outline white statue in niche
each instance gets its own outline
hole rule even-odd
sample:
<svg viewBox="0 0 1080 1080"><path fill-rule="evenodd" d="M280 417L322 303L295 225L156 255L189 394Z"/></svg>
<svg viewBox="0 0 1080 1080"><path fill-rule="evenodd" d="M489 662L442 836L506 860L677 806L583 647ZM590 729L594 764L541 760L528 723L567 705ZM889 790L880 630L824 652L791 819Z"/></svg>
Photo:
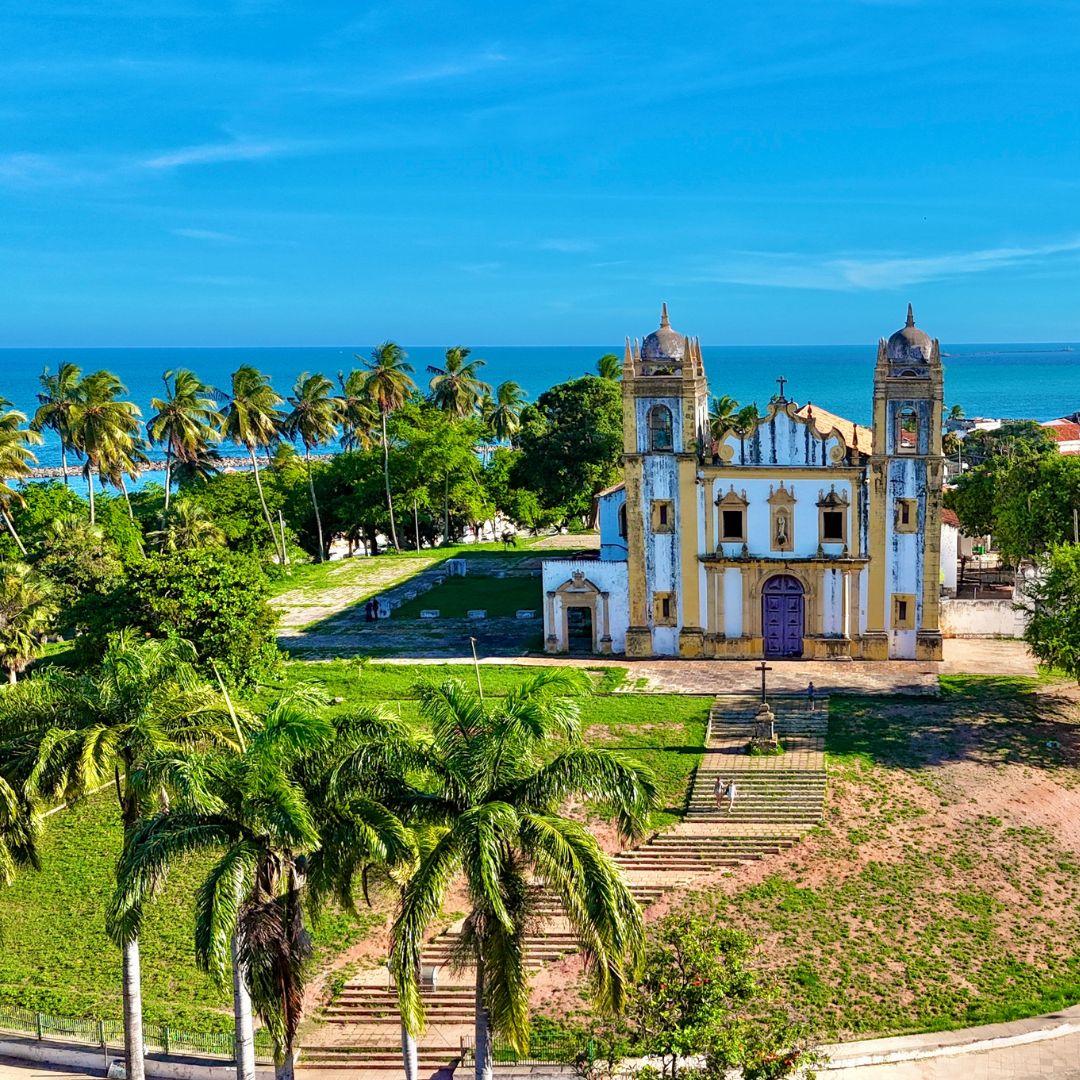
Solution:
<svg viewBox="0 0 1080 1080"><path fill-rule="evenodd" d="M775 520L776 528L776 548L781 549L786 547L788 543L789 531L788 514L783 509L777 512Z"/></svg>

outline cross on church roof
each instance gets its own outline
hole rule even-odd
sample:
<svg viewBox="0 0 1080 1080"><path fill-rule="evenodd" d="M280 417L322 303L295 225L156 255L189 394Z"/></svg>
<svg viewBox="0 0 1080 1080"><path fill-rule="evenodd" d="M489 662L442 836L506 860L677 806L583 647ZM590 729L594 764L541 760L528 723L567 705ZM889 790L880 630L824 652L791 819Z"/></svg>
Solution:
<svg viewBox="0 0 1080 1080"><path fill-rule="evenodd" d="M788 380L784 377L780 377L776 380L779 385L779 391L778 400L782 401L786 401L785 392L785 387Z"/></svg>

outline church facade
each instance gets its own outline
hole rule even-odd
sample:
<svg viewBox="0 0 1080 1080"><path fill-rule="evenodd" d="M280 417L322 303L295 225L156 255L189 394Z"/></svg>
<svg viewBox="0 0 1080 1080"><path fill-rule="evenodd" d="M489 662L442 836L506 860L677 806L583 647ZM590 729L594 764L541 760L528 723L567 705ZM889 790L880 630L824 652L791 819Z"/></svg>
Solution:
<svg viewBox="0 0 1080 1080"><path fill-rule="evenodd" d="M916 327L910 306L906 326L878 344L871 429L809 404L802 407L779 392L753 426L710 434L708 389L699 342L672 329L665 304L659 328L639 343L627 340L623 367L624 481L597 496L601 544L598 556L544 560L544 637L548 652L585 651L639 657L941 659L939 626L943 380L938 342Z"/></svg>

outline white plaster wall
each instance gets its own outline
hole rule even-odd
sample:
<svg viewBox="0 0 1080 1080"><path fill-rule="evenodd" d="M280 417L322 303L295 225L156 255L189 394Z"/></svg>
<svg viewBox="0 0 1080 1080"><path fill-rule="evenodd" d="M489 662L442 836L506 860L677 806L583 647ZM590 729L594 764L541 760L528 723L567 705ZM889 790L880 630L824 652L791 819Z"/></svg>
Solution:
<svg viewBox="0 0 1080 1080"><path fill-rule="evenodd" d="M678 483L678 462L672 453L649 453L643 458L642 477L642 502L646 587L647 620L653 631L653 652L658 655L676 655L678 650L678 633L683 623L683 597L681 587L679 539L682 516ZM656 592L673 592L676 600L675 611L676 623L675 627L659 627L654 625L653 597ZM668 500L673 504L673 531L654 533L652 525L652 504L654 500Z"/></svg>
<svg viewBox="0 0 1080 1080"><path fill-rule="evenodd" d="M806 422L794 420L781 411L771 421L759 425L751 437L743 441L730 433L723 442L732 450L731 463L767 466L827 466L832 463L831 449L843 445L838 437L818 438Z"/></svg>
<svg viewBox="0 0 1080 1080"><path fill-rule="evenodd" d="M723 596L724 633L726 637L733 638L740 637L743 633L743 586L742 582L743 576L741 569L728 567L723 572Z"/></svg>
<svg viewBox="0 0 1080 1080"><path fill-rule="evenodd" d="M914 594L916 607L915 626L922 626L922 571L925 545L924 538L926 497L924 461L914 458L897 457L888 463L888 497L885 508L886 520L886 576L885 621L890 640L890 658L915 659L917 630L897 630L892 627L893 594ZM896 532L895 500L900 498L917 499L917 531L913 533Z"/></svg>
<svg viewBox="0 0 1080 1080"><path fill-rule="evenodd" d="M971 600L946 597L942 599L940 606L940 624L943 637L1021 637L1027 624L1023 611L1015 610L1012 599Z"/></svg>
<svg viewBox="0 0 1080 1080"><path fill-rule="evenodd" d="M941 532L941 553L942 587L951 594L957 590L959 531L957 527L942 523Z"/></svg>
<svg viewBox="0 0 1080 1080"><path fill-rule="evenodd" d="M811 557L816 555L819 544L819 509L817 504L822 494L827 494L834 485L837 493L849 500L847 530L849 550L854 550L853 538L858 524L854 518L854 486L850 479L834 480L823 470L820 480L784 480L784 487L794 494L796 501L793 508L794 534L794 549L787 554L772 550L770 491L779 490L780 477L742 480L737 482L717 480L713 486L713 502L727 494L731 487L740 495L744 492L747 499L747 545L752 556L781 559L785 554L795 557ZM821 545L826 555L838 556L843 552L844 543ZM717 546L727 555L741 554L742 545L729 543ZM719 537L719 508L713 505L714 535Z"/></svg>
<svg viewBox="0 0 1080 1080"><path fill-rule="evenodd" d="M565 650L568 644L563 637L562 614L559 599L554 604L554 631L549 623L547 592L554 592L571 580L572 572L579 571L602 592L608 592L609 633L612 639L612 652L624 653L626 633L629 622L627 561L584 559L544 559L542 577L544 596L544 636L556 635L558 649ZM598 604L598 620L602 618L602 599Z"/></svg>
<svg viewBox="0 0 1080 1080"><path fill-rule="evenodd" d="M842 636L844 632L842 621L845 585L845 577L842 572L834 570L827 570L823 576L823 593L820 599L823 606L823 634L834 636ZM813 633L812 628L807 627L807 631Z"/></svg>
<svg viewBox="0 0 1080 1080"><path fill-rule="evenodd" d="M626 560L628 552L627 539L619 535L619 514L626 501L625 487L598 499L598 510L601 550L601 560Z"/></svg>

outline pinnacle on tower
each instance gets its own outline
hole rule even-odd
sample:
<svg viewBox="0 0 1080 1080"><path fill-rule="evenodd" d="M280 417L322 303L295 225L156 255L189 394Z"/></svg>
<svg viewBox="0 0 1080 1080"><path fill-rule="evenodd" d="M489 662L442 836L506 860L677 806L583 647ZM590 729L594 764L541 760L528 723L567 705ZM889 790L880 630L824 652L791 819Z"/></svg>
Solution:
<svg viewBox="0 0 1080 1080"><path fill-rule="evenodd" d="M670 327L667 302L662 302L661 320L660 324L661 328Z"/></svg>
<svg viewBox="0 0 1080 1080"><path fill-rule="evenodd" d="M915 324L912 304L908 303L906 326L912 328Z"/></svg>

